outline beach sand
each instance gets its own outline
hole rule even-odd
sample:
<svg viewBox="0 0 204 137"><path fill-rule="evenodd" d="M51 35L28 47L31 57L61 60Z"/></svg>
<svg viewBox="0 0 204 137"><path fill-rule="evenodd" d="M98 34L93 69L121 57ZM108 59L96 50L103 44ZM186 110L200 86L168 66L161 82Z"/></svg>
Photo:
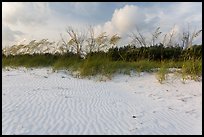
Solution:
<svg viewBox="0 0 204 137"><path fill-rule="evenodd" d="M2 135L10 134L47 135L72 135L81 134L85 135L100 134L105 135L112 134L120 135L128 134L126 135L161 134L202 134L202 81L187 80L184 85L180 77L170 75L163 85L159 83L154 74L150 73L141 73L141 77L136 74L126 75L119 74L114 76L111 80L101 81L96 78L76 78L65 71L52 72L50 68L33 69L20 68L16 69L2 69Z"/></svg>

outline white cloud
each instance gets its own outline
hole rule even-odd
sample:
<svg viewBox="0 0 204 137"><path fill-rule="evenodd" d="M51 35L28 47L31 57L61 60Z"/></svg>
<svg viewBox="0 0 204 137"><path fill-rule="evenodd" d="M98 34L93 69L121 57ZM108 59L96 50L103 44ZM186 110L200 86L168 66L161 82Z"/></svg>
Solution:
<svg viewBox="0 0 204 137"><path fill-rule="evenodd" d="M2 40L2 45L9 45L10 44L18 38L24 34L23 32L17 30L13 30L7 26L3 24L2 25L2 36L3 42Z"/></svg>
<svg viewBox="0 0 204 137"><path fill-rule="evenodd" d="M93 25L91 18L93 18L97 15L103 15L105 8L104 6L102 11L100 8L102 3L68 3L63 3L63 10L52 9L50 3L40 2L42 3L20 3L8 2L10 3L2 2L2 23L3 43L20 41L24 39L28 41L34 39L38 40L40 39L47 38L52 41L56 41L60 40L60 33L65 34L65 30L67 26L72 26L78 29L82 28L86 28L90 25ZM182 29L187 28L188 22L192 28L202 29L202 3L181 3L172 3L168 5L162 6L163 4L159 3L151 6L145 7L146 6L128 5L128 4L120 8L116 8L114 12L110 14L109 19L103 23L95 25L96 35L102 32L106 32L110 35L117 34L122 36L123 40L122 44L128 41L127 39L127 35L130 31L134 31L137 26L141 32L149 37L153 32L156 28L160 26L163 34L169 32L175 24L177 32L182 31ZM196 41L202 40L200 35Z"/></svg>
<svg viewBox="0 0 204 137"><path fill-rule="evenodd" d="M49 19L51 18L52 12L49 7L49 3L37 3L39 2L31 3L33 2L26 3L16 2L12 2L6 3L8 2L3 2L2 7L2 34L3 32L2 42L3 46L14 44L25 39L26 39L28 43L30 40L34 39L53 38L53 33L57 32L51 28L48 29L49 23L50 25Z"/></svg>
<svg viewBox="0 0 204 137"><path fill-rule="evenodd" d="M18 2L12 2L6 3L8 2L3 2L2 11L2 25L3 23L2 28L6 28L3 30L9 29L13 31L5 32L7 31L2 31L3 35L4 35L3 40L3 46L13 43L12 44L23 40L26 39L26 43L34 39L38 40L43 39L48 39L51 41L58 41L61 39L60 34L65 34L65 30L68 26L72 26L79 29L86 25L88 26L88 21L78 18L73 15L70 15L69 13L62 15L59 14L61 13L50 8L50 3L40 2L41 3L35 2L24 3ZM70 3L71 6L67 8L73 8L73 11L77 13L78 14L85 14L83 13L89 14L87 13L92 12L96 11L97 3L91 3L93 4L85 3L87 4L77 3ZM25 34L26 35L21 35L21 37L17 37L17 34L12 32L17 31L15 30L19 30ZM9 35L8 36L8 32L11 34ZM12 41L13 42L8 42L8 41ZM4 27L7 26L7 28Z"/></svg>
<svg viewBox="0 0 204 137"><path fill-rule="evenodd" d="M28 42L34 39L38 40L46 38L50 39L51 41L55 41L59 40L59 37L62 25L59 21L56 21L56 18L54 13L50 8L48 3L41 2L41 3L36 2L34 3L31 2L27 3L14 2L8 3L4 2L2 8L2 32L3 38L2 42L3 46L10 45L17 43L20 41L25 40ZM21 35L16 32L21 32L22 34Z"/></svg>
<svg viewBox="0 0 204 137"><path fill-rule="evenodd" d="M14 25L22 24L27 25L35 25L44 24L49 17L50 13L50 12L49 8L48 3L28 3L13 2L9 3L3 3L2 12L2 18L4 23Z"/></svg>
<svg viewBox="0 0 204 137"><path fill-rule="evenodd" d="M101 25L101 30L105 31L109 34L112 35L116 33L121 34L119 35L124 35L124 33L126 33L134 28L136 27L134 26L139 26L144 25L143 23L147 24L144 22L145 18L145 14L144 14L140 11L139 7L132 5L127 5L122 8L118 9L115 10L110 21L105 22L104 25ZM100 28L99 26L98 28Z"/></svg>
<svg viewBox="0 0 204 137"><path fill-rule="evenodd" d="M179 35L177 34L182 31L182 28L188 24L189 24L193 27L197 27L198 29L202 28L202 19L201 4L199 3L174 3L173 5L162 7L159 3L158 6L154 5L153 7L143 8L145 7L139 7L135 5L127 5L122 8L118 9L115 10L110 21L108 21L102 25L95 27L101 30L105 31L111 35L116 33L120 35L125 39L127 39L127 34L136 29L136 26L146 37L147 38L151 36L151 35L157 27L161 27L161 32L162 30L163 34L168 33L172 33L170 32L173 26L175 35ZM201 35L200 37L197 39L200 39ZM123 40L126 41L128 40Z"/></svg>
<svg viewBox="0 0 204 137"><path fill-rule="evenodd" d="M139 24L140 26L143 21L144 23L145 15L144 13L140 11L139 7L131 5L126 5L124 8L120 9L116 9L114 13L111 21L116 28L119 32L124 32L128 31L134 27L138 24Z"/></svg>

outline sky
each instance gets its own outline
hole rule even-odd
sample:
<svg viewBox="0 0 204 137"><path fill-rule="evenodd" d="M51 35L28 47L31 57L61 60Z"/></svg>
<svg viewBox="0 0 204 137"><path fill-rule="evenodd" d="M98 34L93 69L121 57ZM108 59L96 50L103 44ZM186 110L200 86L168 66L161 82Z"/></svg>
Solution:
<svg viewBox="0 0 204 137"><path fill-rule="evenodd" d="M66 29L69 25L78 30L86 30L90 25L94 27L95 35L105 32L109 35L119 34L122 37L121 44L125 44L129 42L129 38L128 35L137 28L149 38L158 26L162 32L162 35L169 33L173 28L178 34L189 27L191 31L202 29L202 2L129 2L32 2L2 2L2 47L10 46L14 44L27 43L34 39L36 40L47 39L52 42L61 40L61 36L67 38ZM195 39L194 43L202 44L202 35L201 35Z"/></svg>

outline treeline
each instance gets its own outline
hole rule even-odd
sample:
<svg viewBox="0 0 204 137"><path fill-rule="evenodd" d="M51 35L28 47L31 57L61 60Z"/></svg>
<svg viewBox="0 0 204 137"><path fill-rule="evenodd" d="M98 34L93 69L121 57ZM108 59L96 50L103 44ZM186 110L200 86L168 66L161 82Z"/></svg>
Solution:
<svg viewBox="0 0 204 137"><path fill-rule="evenodd" d="M193 45L191 48L183 49L180 47L165 47L161 44L157 45L148 47L142 47L130 46L130 45L118 48L119 47L111 48L106 52L102 51L91 52L89 53L83 58L77 55L77 53L69 52L65 54L51 54L47 53L43 54L37 54L29 55L31 54L19 55L9 55L7 56L3 54L2 55L3 58L8 57L18 57L22 56L32 58L30 57L37 56L43 56L46 58L58 59L59 57L70 58L86 59L90 56L103 56L107 58L112 61L121 61L132 62L141 60L158 61L166 60L181 61L192 59L202 59L202 45Z"/></svg>
<svg viewBox="0 0 204 137"><path fill-rule="evenodd" d="M150 60L158 61L167 60L181 61L189 59L201 59L202 57L202 45L195 45L190 48L186 49L183 50L181 47L165 47L161 44L157 45L148 47L142 47L138 48L134 46L128 46L117 48L113 48L109 49L108 54L110 56L111 60L116 61L122 60L123 61L136 61L145 59Z"/></svg>

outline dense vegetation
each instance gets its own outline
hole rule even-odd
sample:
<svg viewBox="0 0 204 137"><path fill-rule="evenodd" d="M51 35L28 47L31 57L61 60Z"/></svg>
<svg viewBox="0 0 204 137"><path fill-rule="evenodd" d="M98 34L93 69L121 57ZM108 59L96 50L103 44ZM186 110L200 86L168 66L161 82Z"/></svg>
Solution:
<svg viewBox="0 0 204 137"><path fill-rule="evenodd" d="M2 54L2 63L3 67L9 66L16 67L20 66L29 67L52 67L55 69L67 69L77 71L79 71L81 76L88 76L92 75L101 74L109 77L113 74L117 72L122 73L129 74L131 70L139 72L146 71L151 71L155 68L178 68L182 69L181 73L184 74L183 77L184 79L188 74L195 78L202 75L202 45L195 45L190 48L184 50L179 47L167 47L165 48L161 45L157 45L149 47L143 47L137 48L131 45L119 48L110 48L107 52L101 51L88 53L84 58L78 56L78 55L71 52L62 55L60 54L35 54L31 55L27 54L23 55L7 55Z"/></svg>
<svg viewBox="0 0 204 137"><path fill-rule="evenodd" d="M93 27L90 27L85 34L73 29L71 26L66 31L68 35L68 40L63 39L57 43L49 42L46 38L39 41L34 40L27 44L14 45L10 47L2 48L2 62L3 67L9 66L14 67L24 66L27 67L51 67L54 69L67 69L79 72L81 76L87 76L101 74L109 77L116 72L128 74L133 70L139 72L157 70L158 78L161 83L165 78L169 68L180 68L183 79L186 79L188 75L196 79L202 75L202 45L192 45L193 41L202 31L202 30L191 32L189 30L182 33L180 41L176 41L174 35L174 28L168 33L164 35L163 40L160 37L160 43L158 39L161 35L160 27L157 28L150 39L146 39L138 29L130 35L131 41L127 46L119 47L117 45L122 38L116 34L111 36L103 32L96 36Z"/></svg>
<svg viewBox="0 0 204 137"><path fill-rule="evenodd" d="M142 59L155 60L153 61L169 60L173 60L175 61L189 59L198 59L202 57L202 45L195 45L190 48L184 50L180 47L169 47L163 48L165 47L161 44L159 45L158 45L147 47L143 47L137 48L134 46L129 46L118 48L116 48L110 49L108 54L112 55L111 56L111 59L115 61L119 60L128 61L137 61Z"/></svg>

